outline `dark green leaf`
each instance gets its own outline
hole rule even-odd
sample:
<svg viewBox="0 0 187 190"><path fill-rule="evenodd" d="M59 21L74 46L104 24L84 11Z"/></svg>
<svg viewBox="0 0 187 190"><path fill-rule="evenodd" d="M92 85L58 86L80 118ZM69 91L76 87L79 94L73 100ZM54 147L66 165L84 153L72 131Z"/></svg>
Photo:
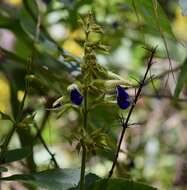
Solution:
<svg viewBox="0 0 187 190"><path fill-rule="evenodd" d="M36 3L35 0L32 1L24 0L23 3L24 6L22 8L20 14L20 21L22 29L33 39L35 39L36 33L37 18L38 12L38 8Z"/></svg>
<svg viewBox="0 0 187 190"><path fill-rule="evenodd" d="M110 180L105 179L97 181L97 182L90 186L89 190L158 190L155 188L142 183L135 182L131 180L119 178L115 178L117 179L108 179Z"/></svg>
<svg viewBox="0 0 187 190"><path fill-rule="evenodd" d="M85 189L88 190L89 190L90 186L95 182L97 182L95 181L102 179L100 177L92 173L90 173L86 175L85 178Z"/></svg>
<svg viewBox="0 0 187 190"><path fill-rule="evenodd" d="M9 171L8 170L8 169L4 167L0 167L0 173L5 172Z"/></svg>
<svg viewBox="0 0 187 190"><path fill-rule="evenodd" d="M25 148L11 150L7 151L3 154L3 163L8 163L20 160L26 157L30 154L30 148L28 147L23 147Z"/></svg>
<svg viewBox="0 0 187 190"><path fill-rule="evenodd" d="M16 181L20 181L25 183L30 184L37 186L46 188L49 190L66 190L77 186L80 178L80 170L78 169L56 169L52 170L48 170L40 172L27 175L13 175L9 177L1 178L1 180Z"/></svg>
<svg viewBox="0 0 187 190"><path fill-rule="evenodd" d="M95 174L91 173L88 173L85 177L85 190L89 190L90 186L95 182L100 179L102 179L100 177ZM79 186L79 185L75 187L68 190L79 190L80 189Z"/></svg>

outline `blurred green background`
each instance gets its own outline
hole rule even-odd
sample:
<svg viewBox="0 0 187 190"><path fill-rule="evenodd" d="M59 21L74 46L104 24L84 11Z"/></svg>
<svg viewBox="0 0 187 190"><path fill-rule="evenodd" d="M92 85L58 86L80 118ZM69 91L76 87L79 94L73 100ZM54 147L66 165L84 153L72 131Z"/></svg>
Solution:
<svg viewBox="0 0 187 190"><path fill-rule="evenodd" d="M177 77L182 64L186 57L187 29L187 17L182 14L177 0L159 0L157 6L157 13L154 12L154 7L150 6L151 0L84 0L38 0L34 1L24 0L0 0L0 111L15 117L18 109L18 105L23 96L25 87L25 66L29 55L34 54L34 63L31 72L35 77L31 81L31 89L27 98L24 113L36 113L35 119L42 132L42 136L55 156L61 168L80 167L80 156L76 150L77 141L71 142L71 136L80 124L80 119L78 113L70 108L61 118L57 118L57 114L46 109L50 107L55 100L66 92L67 85L75 81L79 73L83 55L83 45L84 35L79 22L80 15L93 11L97 22L104 28L104 36L102 40L111 47L108 55L97 53L97 62L110 70L133 82L140 79L145 70L148 53L144 47L151 47L158 46L155 62L150 73L158 78L144 87L143 94L130 121L135 124L129 127L124 140L115 175L145 182L162 190L187 190L187 153L186 149L187 141L187 87L185 83L176 103L172 99L177 81ZM109 149L97 152L98 153L87 161L87 170L101 176L106 176L111 166L119 133L121 129L118 117L119 109L114 105L95 109L90 120L91 125L98 127L105 127L112 140ZM51 167L50 156L35 135L36 131L31 127L26 127L15 133L8 148L17 148L29 144L33 144L33 153L32 158L18 162L14 162L8 165L9 171L2 175L7 176L12 174L45 169ZM0 120L0 143L4 141L6 135L11 128L11 122ZM2 189L25 189L22 184L15 182L2 183ZM165 74L170 68L170 60L174 73ZM134 91L133 89L128 91L133 97ZM169 62L166 46L170 57ZM123 111L124 116L128 111ZM36 32L38 35L36 40Z"/></svg>

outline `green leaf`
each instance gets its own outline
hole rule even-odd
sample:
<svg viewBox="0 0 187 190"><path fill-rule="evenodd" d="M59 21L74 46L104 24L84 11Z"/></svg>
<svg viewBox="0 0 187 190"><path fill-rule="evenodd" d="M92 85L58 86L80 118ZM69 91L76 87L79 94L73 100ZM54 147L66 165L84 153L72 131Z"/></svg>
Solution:
<svg viewBox="0 0 187 190"><path fill-rule="evenodd" d="M179 95L184 85L185 83L186 85L187 77L187 58L186 58L181 68L181 70L177 80L177 83L174 94L174 98L177 98Z"/></svg>
<svg viewBox="0 0 187 190"><path fill-rule="evenodd" d="M5 172L9 171L8 170L8 169L4 167L0 167L0 173Z"/></svg>
<svg viewBox="0 0 187 190"><path fill-rule="evenodd" d="M9 177L1 178L1 180L16 181L20 181L29 184L34 185L39 187L43 187L49 190L66 190L77 186L80 178L80 170L78 169L54 169L52 170L48 170L40 172L34 173L27 175L13 175Z"/></svg>
<svg viewBox="0 0 187 190"><path fill-rule="evenodd" d="M95 181L102 179L100 177L92 173L90 173L86 175L85 178L85 189L88 190L89 190L90 186L95 182L97 182Z"/></svg>
<svg viewBox="0 0 187 190"><path fill-rule="evenodd" d="M158 190L155 188L142 183L135 182L131 180L119 178L115 178L117 179L108 179L110 180L104 179L100 180L96 182L88 188L90 189L88 190Z"/></svg>
<svg viewBox="0 0 187 190"><path fill-rule="evenodd" d="M8 120L13 122L12 118L8 115L4 113L1 111L0 112L0 119L3 120Z"/></svg>
<svg viewBox="0 0 187 190"><path fill-rule="evenodd" d="M3 163L8 163L20 160L28 156L30 153L31 152L29 147L23 147L25 148L11 150L7 151L3 154Z"/></svg>
<svg viewBox="0 0 187 190"><path fill-rule="evenodd" d="M24 6L22 8L20 12L20 21L22 29L26 32L28 36L29 36L33 39L35 39L37 22L38 8L36 3L35 0L32 1L24 0L23 3Z"/></svg>
<svg viewBox="0 0 187 190"><path fill-rule="evenodd" d="M89 190L90 186L95 182L98 180L102 179L101 178L95 174L91 173L88 173L85 177L85 190ZM79 190L80 188L79 187L79 183L76 187L68 189L71 190Z"/></svg>

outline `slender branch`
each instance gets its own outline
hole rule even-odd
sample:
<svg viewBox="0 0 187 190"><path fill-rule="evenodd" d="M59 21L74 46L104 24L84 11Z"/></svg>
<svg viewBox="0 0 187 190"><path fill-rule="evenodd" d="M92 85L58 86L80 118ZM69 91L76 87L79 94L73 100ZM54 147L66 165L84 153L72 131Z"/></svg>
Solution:
<svg viewBox="0 0 187 190"><path fill-rule="evenodd" d="M16 126L17 125L13 124L13 128L11 129L4 142L1 147L0 159L0 163L3 163L4 161L4 155L7 149L9 143L13 135L16 130Z"/></svg>
<svg viewBox="0 0 187 190"><path fill-rule="evenodd" d="M36 128L37 132L37 136L41 142L44 147L51 157L51 159L53 162L56 168L59 168L59 166L55 158L55 154L52 153L46 143L42 136L38 127L36 123L34 123L34 127Z"/></svg>
<svg viewBox="0 0 187 190"><path fill-rule="evenodd" d="M120 151L120 149L122 142L125 132L128 127L128 123L132 113L138 100L143 87L147 76L150 69L152 65L152 61L156 50L156 47L152 50L150 58L148 62L147 68L143 78L139 86L139 88L137 92L135 97L134 102L131 107L129 111L126 119L124 123L123 121L122 127L123 127L120 137L120 138L117 149L114 160L113 159L113 163L110 171L109 172L108 179L109 177L110 179L113 174L114 169L117 163L118 156Z"/></svg>
<svg viewBox="0 0 187 190"><path fill-rule="evenodd" d="M176 72L180 70L182 66L183 65L180 65L176 67L171 70L170 69L165 71L158 75L152 78L154 79L152 80L161 79L167 75L168 74Z"/></svg>

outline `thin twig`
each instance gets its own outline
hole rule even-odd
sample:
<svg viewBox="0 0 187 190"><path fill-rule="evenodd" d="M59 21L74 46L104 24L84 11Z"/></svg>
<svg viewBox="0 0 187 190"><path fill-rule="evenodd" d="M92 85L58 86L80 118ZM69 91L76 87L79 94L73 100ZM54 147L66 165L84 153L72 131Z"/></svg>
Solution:
<svg viewBox="0 0 187 190"><path fill-rule="evenodd" d="M122 127L123 127L120 137L120 138L117 149L114 160L113 159L113 163L110 171L109 172L108 178L112 178L111 177L113 174L114 169L117 163L118 155L120 151L120 149L122 142L125 132L128 127L128 123L132 113L138 100L143 87L147 76L152 65L152 61L155 53L156 51L156 47L153 49L152 49L150 58L149 59L146 71L144 75L143 79L140 83L139 88L137 92L135 97L134 102L131 107L129 111L126 119L124 123L123 121Z"/></svg>
<svg viewBox="0 0 187 190"><path fill-rule="evenodd" d="M51 157L51 159L53 162L56 168L59 168L59 166L55 158L55 154L51 152L45 141L42 136L38 127L36 123L34 123L34 127L36 128L37 132L37 136L41 142L44 147Z"/></svg>

